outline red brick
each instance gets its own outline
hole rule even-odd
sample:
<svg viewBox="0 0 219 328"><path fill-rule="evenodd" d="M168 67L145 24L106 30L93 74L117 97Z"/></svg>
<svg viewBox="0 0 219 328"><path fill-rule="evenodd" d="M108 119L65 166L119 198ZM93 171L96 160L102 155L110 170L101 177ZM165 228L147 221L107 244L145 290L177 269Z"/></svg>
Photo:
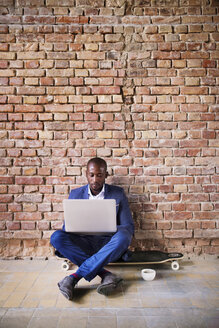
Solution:
<svg viewBox="0 0 219 328"><path fill-rule="evenodd" d="M159 147L163 146L161 147L174 148L178 146L178 141L172 140L153 140L152 138L151 143L151 147L155 147L155 148Z"/></svg>
<svg viewBox="0 0 219 328"><path fill-rule="evenodd" d="M219 198L218 193L216 194L211 194L210 196L210 200L216 202L219 200ZM214 205L217 206L217 205L218 204Z"/></svg>
<svg viewBox="0 0 219 328"><path fill-rule="evenodd" d="M203 249L203 253L214 255L212 254L218 254L219 251L219 247L217 246L204 246Z"/></svg>
<svg viewBox="0 0 219 328"><path fill-rule="evenodd" d="M199 112L197 113L203 112L207 112L208 110L208 106L204 104L182 104L181 106L181 110L184 112Z"/></svg>
<svg viewBox="0 0 219 328"><path fill-rule="evenodd" d="M91 112L91 105L85 104L81 105L83 104L80 104L76 105L78 104L74 105L74 111L77 112Z"/></svg>
<svg viewBox="0 0 219 328"><path fill-rule="evenodd" d="M182 199L183 201L196 202L205 202L209 201L209 195L205 194L197 193L198 194L193 193L195 194L182 194Z"/></svg>
<svg viewBox="0 0 219 328"><path fill-rule="evenodd" d="M46 230L49 230L50 228L50 222L46 221L41 221L39 222L38 222L37 226L39 230L44 230L42 231Z"/></svg>
<svg viewBox="0 0 219 328"><path fill-rule="evenodd" d="M25 122L27 123L16 122L15 125L15 129L22 130L42 130L43 128L43 124L40 122Z"/></svg>
<svg viewBox="0 0 219 328"><path fill-rule="evenodd" d="M0 46L0 51L8 51L9 45L7 44L1 43Z"/></svg>
<svg viewBox="0 0 219 328"><path fill-rule="evenodd" d="M210 229L204 229L200 230L202 229L197 229L195 230L194 231L194 237L197 238L206 238L204 239L213 238L218 238L219 236L219 232L218 230Z"/></svg>
<svg viewBox="0 0 219 328"><path fill-rule="evenodd" d="M93 106L94 112L120 112L121 110L121 105L119 104L97 104Z"/></svg>
<svg viewBox="0 0 219 328"><path fill-rule="evenodd" d="M151 107L150 105L140 104L136 104L132 105L132 112L138 112L136 113L141 112L139 113L145 112L149 112Z"/></svg>
<svg viewBox="0 0 219 328"><path fill-rule="evenodd" d="M219 212L215 211L215 213L210 211L206 211L204 212L194 212L194 218L200 220L204 220L202 219L207 220L214 219L218 216Z"/></svg>
<svg viewBox="0 0 219 328"><path fill-rule="evenodd" d="M27 185L25 184L34 185L39 185L43 183L43 181L42 177L15 177L15 183L18 184L22 184Z"/></svg>
<svg viewBox="0 0 219 328"><path fill-rule="evenodd" d="M145 150L144 153L144 155L146 158L151 157L158 157L159 152L157 151L159 150Z"/></svg>
<svg viewBox="0 0 219 328"><path fill-rule="evenodd" d="M53 112L51 113L56 112L54 113L59 112L72 112L73 110L73 105L69 105L53 104L47 104L49 105L45 105L45 108L46 112Z"/></svg>
<svg viewBox="0 0 219 328"><path fill-rule="evenodd" d="M179 239L192 238L192 230L169 230L164 232L165 238L175 238Z"/></svg>
<svg viewBox="0 0 219 328"><path fill-rule="evenodd" d="M35 230L36 225L35 222L22 222L21 225L21 229L24 230Z"/></svg>
<svg viewBox="0 0 219 328"><path fill-rule="evenodd" d="M207 60L203 60L203 67L210 68L215 68L216 66L216 61L214 60L209 60L205 59Z"/></svg>
<svg viewBox="0 0 219 328"><path fill-rule="evenodd" d="M0 221L12 221L12 213L2 212L0 212ZM2 200L2 202L5 202L2 196L0 196L0 200Z"/></svg>
<svg viewBox="0 0 219 328"><path fill-rule="evenodd" d="M152 53L152 58L155 59L162 59L160 60L167 59L172 59L177 60L175 59L180 59L180 53L178 52L173 52L169 51L171 52L159 51L155 51L153 52Z"/></svg>
<svg viewBox="0 0 219 328"><path fill-rule="evenodd" d="M1 78L0 79L0 85L8 85L9 83L9 79L5 77Z"/></svg>
<svg viewBox="0 0 219 328"><path fill-rule="evenodd" d="M95 69L91 69L90 72L90 76L93 77L115 77L117 76L117 72L116 70L102 69L103 70Z"/></svg>
<svg viewBox="0 0 219 328"><path fill-rule="evenodd" d="M16 222L17 221L36 221L41 220L42 216L42 214L37 212L34 213L30 212L18 212L14 214Z"/></svg>
<svg viewBox="0 0 219 328"><path fill-rule="evenodd" d="M204 139L215 139L216 137L215 131L203 131L202 135Z"/></svg>
<svg viewBox="0 0 219 328"><path fill-rule="evenodd" d="M10 230L20 230L21 229L21 225L20 222L16 222L14 221L12 222L7 222L7 229Z"/></svg>
<svg viewBox="0 0 219 328"><path fill-rule="evenodd" d="M73 42L74 40L74 36L69 34L46 34L45 37L45 41L48 42L60 42L60 40L63 42Z"/></svg>
<svg viewBox="0 0 219 328"><path fill-rule="evenodd" d="M198 86L200 87L181 87L181 94L184 95L182 94L189 95L204 95L208 94L208 88L206 87L202 87Z"/></svg>
<svg viewBox="0 0 219 328"><path fill-rule="evenodd" d="M171 228L171 222L165 221L158 221L157 224L157 228L160 230L170 230Z"/></svg>
<svg viewBox="0 0 219 328"><path fill-rule="evenodd" d="M192 219L192 212L175 212L177 213L169 212L171 213L166 212L164 217L165 219L173 221L176 220L185 220Z"/></svg>
<svg viewBox="0 0 219 328"><path fill-rule="evenodd" d="M106 24L110 26L115 25L113 24L117 25L119 22L119 18L114 16L110 17L111 16L100 17L102 16L93 16L90 18L90 22L91 24L95 24L102 25L100 24L106 25Z"/></svg>
<svg viewBox="0 0 219 328"><path fill-rule="evenodd" d="M13 177L11 177L1 176L0 179L0 184L4 184L8 185L9 184L13 184L14 182L14 181Z"/></svg>
<svg viewBox="0 0 219 328"><path fill-rule="evenodd" d="M11 105L0 105L0 108L1 112L13 112L13 106Z"/></svg>
<svg viewBox="0 0 219 328"><path fill-rule="evenodd" d="M72 24L79 23L79 17L74 16L76 17L63 16L58 17L56 19L56 23L59 24L59 23L64 24Z"/></svg>
<svg viewBox="0 0 219 328"><path fill-rule="evenodd" d="M0 230L5 230L6 229L6 225L5 222L0 222Z"/></svg>
<svg viewBox="0 0 219 328"><path fill-rule="evenodd" d="M53 79L54 78L48 77L43 77L41 78L40 79L40 84L43 85L53 85L54 84Z"/></svg>
<svg viewBox="0 0 219 328"><path fill-rule="evenodd" d="M79 123L75 123L75 130L80 130L84 131L84 130L88 131L93 130L91 131L96 130L103 130L103 122L89 122L83 123L85 122L81 122Z"/></svg>
<svg viewBox="0 0 219 328"><path fill-rule="evenodd" d="M173 230L182 230L186 228L185 223L184 221L175 221L177 222L173 222L172 225Z"/></svg>
<svg viewBox="0 0 219 328"><path fill-rule="evenodd" d="M179 94L179 88L177 87L151 87L151 94L163 95L166 94L166 95L170 94L172 95Z"/></svg>
<svg viewBox="0 0 219 328"><path fill-rule="evenodd" d="M175 112L179 111L179 106L175 104L157 104L152 106L152 111L159 112Z"/></svg>
<svg viewBox="0 0 219 328"><path fill-rule="evenodd" d="M14 238L19 239L39 239L43 236L42 235L40 231L15 231L14 234ZM32 252L31 253L32 255Z"/></svg>
<svg viewBox="0 0 219 328"><path fill-rule="evenodd" d="M202 221L201 224L202 229L215 229L216 225L216 222L214 221Z"/></svg>
<svg viewBox="0 0 219 328"><path fill-rule="evenodd" d="M180 140L179 143L180 147L191 148L206 147L207 145L207 140Z"/></svg>
<svg viewBox="0 0 219 328"><path fill-rule="evenodd" d="M205 128L206 128L206 123L204 122L179 122L178 125L181 131L182 130L199 130Z"/></svg>
<svg viewBox="0 0 219 328"><path fill-rule="evenodd" d="M160 192L162 193L165 192L163 193L169 192L173 192L173 186L171 185L161 185L159 188Z"/></svg>
<svg viewBox="0 0 219 328"><path fill-rule="evenodd" d="M172 209L175 211L185 211L186 207L186 205L181 203L177 204L172 204Z"/></svg>
<svg viewBox="0 0 219 328"><path fill-rule="evenodd" d="M39 112L43 112L43 106L39 105L15 105L15 112L37 112L37 113Z"/></svg>
<svg viewBox="0 0 219 328"><path fill-rule="evenodd" d="M76 86L80 85L83 85L83 78L81 77L74 77L76 78L71 78L69 79L70 85L78 85Z"/></svg>
<svg viewBox="0 0 219 328"><path fill-rule="evenodd" d="M46 179L46 183L49 185L64 185L62 184L67 185L65 184L70 185L71 185L73 181L72 182L72 178L66 177L47 177Z"/></svg>
<svg viewBox="0 0 219 328"><path fill-rule="evenodd" d="M61 220L61 223L63 218L63 213L57 212L52 212L54 213L49 212L48 213L44 213L44 219L50 221Z"/></svg>
<svg viewBox="0 0 219 328"><path fill-rule="evenodd" d="M93 86L92 89L92 94L111 94L109 95L119 94L120 92L120 87L116 86L117 87L109 86L103 86L101 87L97 86Z"/></svg>

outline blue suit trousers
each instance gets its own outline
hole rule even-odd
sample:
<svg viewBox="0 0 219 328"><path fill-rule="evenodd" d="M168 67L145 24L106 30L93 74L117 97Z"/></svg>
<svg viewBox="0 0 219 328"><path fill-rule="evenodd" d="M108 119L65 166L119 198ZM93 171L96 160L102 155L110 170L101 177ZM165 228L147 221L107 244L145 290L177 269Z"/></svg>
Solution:
<svg viewBox="0 0 219 328"><path fill-rule="evenodd" d="M58 230L53 233L51 237L51 243L55 249L59 251L62 255L78 266L77 273L88 281L91 281L103 268L107 264L115 261L121 257L127 250L131 242L132 236L130 232L124 228L118 226L118 229L116 233L112 235L80 235L66 232L62 230Z"/></svg>

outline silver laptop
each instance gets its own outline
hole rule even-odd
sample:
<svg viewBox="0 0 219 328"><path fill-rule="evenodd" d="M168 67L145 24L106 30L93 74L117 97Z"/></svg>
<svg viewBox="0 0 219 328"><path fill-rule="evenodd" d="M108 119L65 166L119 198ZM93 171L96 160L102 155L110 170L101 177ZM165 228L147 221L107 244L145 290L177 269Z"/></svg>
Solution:
<svg viewBox="0 0 219 328"><path fill-rule="evenodd" d="M66 232L71 232L81 234L108 234L116 232L117 228L116 219L116 203L115 199L106 199L102 200L90 199L65 199L63 202L64 209L64 213L65 227Z"/></svg>

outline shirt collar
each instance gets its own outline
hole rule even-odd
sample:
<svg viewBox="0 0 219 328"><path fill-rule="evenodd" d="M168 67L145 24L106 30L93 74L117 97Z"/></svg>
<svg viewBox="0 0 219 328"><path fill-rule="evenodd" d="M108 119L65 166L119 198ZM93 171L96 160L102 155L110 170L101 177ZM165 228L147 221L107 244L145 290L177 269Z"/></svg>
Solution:
<svg viewBox="0 0 219 328"><path fill-rule="evenodd" d="M88 195L90 199L93 198L93 199L96 198L101 198L99 197L104 198L105 190L105 183L102 188L102 189L99 194L95 195L93 195L90 189L90 187L88 184Z"/></svg>

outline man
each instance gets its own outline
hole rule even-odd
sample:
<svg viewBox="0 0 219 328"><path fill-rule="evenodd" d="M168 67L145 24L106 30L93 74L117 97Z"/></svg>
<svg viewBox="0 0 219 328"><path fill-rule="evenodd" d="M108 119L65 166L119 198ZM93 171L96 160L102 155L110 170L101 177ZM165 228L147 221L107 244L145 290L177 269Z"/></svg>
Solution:
<svg viewBox="0 0 219 328"><path fill-rule="evenodd" d="M134 226L133 221L129 207L127 198L122 188L116 186L105 184L105 180L108 176L106 161L100 158L93 158L88 161L87 165L86 176L88 181L88 185L70 191L69 199L102 199L107 198L116 200L117 218L117 229L116 233L109 235L82 235L65 232L65 226L60 230L53 233L51 237L51 243L56 250L62 255L78 266L78 270L71 275L66 277L59 282L58 286L62 294L69 300L73 299L74 288L81 278L91 281L97 274L102 278L101 283L96 290L101 294L107 295L116 288L122 279L104 268L108 263L113 262L122 257L125 261L128 256L127 250L131 242L134 231Z"/></svg>

